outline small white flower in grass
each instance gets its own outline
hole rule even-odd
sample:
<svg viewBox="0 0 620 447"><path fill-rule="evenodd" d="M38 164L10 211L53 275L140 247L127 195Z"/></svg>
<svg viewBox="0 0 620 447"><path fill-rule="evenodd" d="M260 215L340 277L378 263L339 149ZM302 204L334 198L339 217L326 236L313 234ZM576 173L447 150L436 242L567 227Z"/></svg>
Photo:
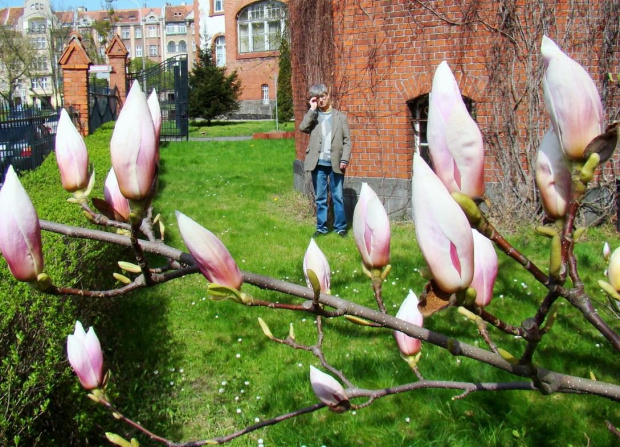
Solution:
<svg viewBox="0 0 620 447"><path fill-rule="evenodd" d="M302 363L298 363L298 367L303 367L303 364Z"/></svg>
<svg viewBox="0 0 620 447"><path fill-rule="evenodd" d="M238 341L239 343L242 342L242 338L239 338Z"/></svg>
<svg viewBox="0 0 620 447"><path fill-rule="evenodd" d="M238 353L237 355L236 353L236 358L240 358L241 356L242 355Z"/></svg>
<svg viewBox="0 0 620 447"><path fill-rule="evenodd" d="M406 423L410 423L410 418L408 417L406 417L405 420Z"/></svg>
<svg viewBox="0 0 620 447"><path fill-rule="evenodd" d="M239 399L239 396L235 396L234 400L237 401L239 401L240 397Z"/></svg>
<svg viewBox="0 0 620 447"><path fill-rule="evenodd" d="M222 393L224 393L225 389L224 388L220 388L219 391L220 395Z"/></svg>
<svg viewBox="0 0 620 447"><path fill-rule="evenodd" d="M249 381L245 381L244 383L246 386L250 384L250 382Z"/></svg>
<svg viewBox="0 0 620 447"><path fill-rule="evenodd" d="M238 408L236 411L238 414L242 413L242 410Z"/></svg>
<svg viewBox="0 0 620 447"><path fill-rule="evenodd" d="M220 383L224 386L227 385L227 381L223 381Z"/></svg>
<svg viewBox="0 0 620 447"><path fill-rule="evenodd" d="M260 422L260 420L257 416L254 420L256 423Z"/></svg>
<svg viewBox="0 0 620 447"><path fill-rule="evenodd" d="M154 370L154 372L152 372L156 375L160 373L159 372L158 370Z"/></svg>

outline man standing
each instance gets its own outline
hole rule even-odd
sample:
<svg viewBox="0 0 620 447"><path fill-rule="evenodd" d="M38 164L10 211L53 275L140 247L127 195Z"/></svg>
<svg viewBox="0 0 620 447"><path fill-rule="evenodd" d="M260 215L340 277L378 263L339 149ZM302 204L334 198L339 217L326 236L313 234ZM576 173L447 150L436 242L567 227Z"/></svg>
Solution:
<svg viewBox="0 0 620 447"><path fill-rule="evenodd" d="M311 171L317 210L317 225L314 237L327 234L328 194L328 178L334 212L334 231L344 238L347 233L347 225L343 195L343 188L344 174L349 162L351 151L350 132L346 116L332 107L331 99L326 86L322 84L315 84L310 89L310 108L304 117L298 130L310 134L310 139L306 154L304 165L305 171Z"/></svg>

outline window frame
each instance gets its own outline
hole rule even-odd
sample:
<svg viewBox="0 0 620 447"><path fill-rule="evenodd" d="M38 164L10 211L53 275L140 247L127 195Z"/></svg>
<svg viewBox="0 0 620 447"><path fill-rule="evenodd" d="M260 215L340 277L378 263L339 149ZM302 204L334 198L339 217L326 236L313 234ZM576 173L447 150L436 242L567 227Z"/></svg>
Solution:
<svg viewBox="0 0 620 447"><path fill-rule="evenodd" d="M288 14L287 6L282 2L274 0L264 0L249 5L242 9L237 17L237 45L238 53L242 55L246 55L254 53L258 53L278 51L280 47L280 39L286 29L286 21Z"/></svg>
<svg viewBox="0 0 620 447"><path fill-rule="evenodd" d="M226 67L226 40L224 34L219 36L215 37L214 41L215 57L216 67Z"/></svg>
<svg viewBox="0 0 620 447"><path fill-rule="evenodd" d="M267 84L262 84L261 87L261 92L262 104L265 105L269 105L270 103L269 90L269 85Z"/></svg>

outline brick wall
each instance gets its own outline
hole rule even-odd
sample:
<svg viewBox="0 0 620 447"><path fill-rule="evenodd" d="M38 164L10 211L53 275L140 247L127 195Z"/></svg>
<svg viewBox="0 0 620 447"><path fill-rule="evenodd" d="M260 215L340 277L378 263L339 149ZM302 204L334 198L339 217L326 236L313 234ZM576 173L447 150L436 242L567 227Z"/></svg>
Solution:
<svg viewBox="0 0 620 447"><path fill-rule="evenodd" d="M241 9L257 1L255 0L233 0L225 2L226 56L228 73L236 70L241 81L243 91L240 96L239 100L262 100L262 85L269 85L269 100L275 100L276 96L275 74L277 74L279 52L273 51L259 53L239 54L238 49L237 22L236 18Z"/></svg>
<svg viewBox="0 0 620 447"><path fill-rule="evenodd" d="M64 106L66 108L71 108L73 112L73 121L77 128L83 136L89 135L89 106L88 95L89 85L88 70L91 62L82 43L81 38L78 34L73 34L68 45L63 52L59 60L59 64L62 69Z"/></svg>
<svg viewBox="0 0 620 447"><path fill-rule="evenodd" d="M510 11L493 0L471 1L413 2L406 0L332 0L333 42L331 48L315 48L316 52L327 52L332 65L326 84L330 82L336 107L347 113L352 131L353 154L346 181L353 199L363 180L369 182L384 199L391 214L407 213L414 143L414 133L407 101L429 92L434 70L445 59L457 78L462 94L475 101L476 119L485 139L487 183L500 183L513 176L516 183L532 183L532 177L527 172L541 136L550 124L542 103L540 45L543 32L556 41L565 52L585 66L599 87L611 118L618 119L620 89L607 81L607 72L620 73L618 37L603 46L603 33L611 27L618 28L618 7L613 11L615 18L602 8L605 2L576 1L571 11L568 1L544 1L544 11L525 1L509 2ZM303 61L293 58L293 69L296 123L299 123L306 110L308 68ZM292 33L308 33L294 9L308 3L303 0L291 0ZM297 177L305 154L307 137L297 131ZM505 155L520 160L525 172L504 172ZM307 179L296 178L296 184L299 189Z"/></svg>

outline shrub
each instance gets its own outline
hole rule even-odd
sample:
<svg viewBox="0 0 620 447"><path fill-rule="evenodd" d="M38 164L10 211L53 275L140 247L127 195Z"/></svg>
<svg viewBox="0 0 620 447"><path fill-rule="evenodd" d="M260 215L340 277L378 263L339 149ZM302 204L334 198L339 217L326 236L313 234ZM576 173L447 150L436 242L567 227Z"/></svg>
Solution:
<svg viewBox="0 0 620 447"><path fill-rule="evenodd" d="M65 358L66 336L71 333L76 319L82 319L89 324L105 315L106 308L97 303L97 309L92 301L39 294L33 291L25 284L13 281L3 257L0 261L0 352L0 405L4 417L0 419L0 445L81 445L90 437L88 433L95 415L90 405L79 388ZM100 243L69 238L44 231L43 236L45 270L55 282L84 287L109 283L111 275L104 274L106 265L110 265L118 256L118 251ZM21 179L33 202L41 219L61 222L72 225L84 225L84 218L78 207L65 201L67 194L61 187L55 156L49 156L39 169L25 174ZM105 178L110 166L108 143L113 123L109 123L86 139L90 158L95 167L97 181L92 195L101 197ZM80 441L75 437L79 431ZM71 408L70 413L63 409Z"/></svg>

